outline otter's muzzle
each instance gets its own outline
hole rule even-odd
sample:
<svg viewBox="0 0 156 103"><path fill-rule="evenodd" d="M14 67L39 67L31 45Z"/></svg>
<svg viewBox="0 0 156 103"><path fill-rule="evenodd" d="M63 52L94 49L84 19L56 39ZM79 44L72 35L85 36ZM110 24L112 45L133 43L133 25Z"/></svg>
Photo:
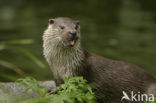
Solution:
<svg viewBox="0 0 156 103"><path fill-rule="evenodd" d="M78 38L77 33L78 32L69 32L69 38L70 36L69 44L70 46L74 46Z"/></svg>
<svg viewBox="0 0 156 103"><path fill-rule="evenodd" d="M69 36L73 39L77 36L77 32L69 32Z"/></svg>

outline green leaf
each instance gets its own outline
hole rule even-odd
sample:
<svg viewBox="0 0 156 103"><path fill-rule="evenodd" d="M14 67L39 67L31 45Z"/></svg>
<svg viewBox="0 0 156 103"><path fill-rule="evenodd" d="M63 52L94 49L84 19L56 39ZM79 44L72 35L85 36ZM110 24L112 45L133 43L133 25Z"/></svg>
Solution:
<svg viewBox="0 0 156 103"><path fill-rule="evenodd" d="M14 64L3 60L0 60L0 65L7 68L12 70L21 75L25 74L24 73L23 71Z"/></svg>
<svg viewBox="0 0 156 103"><path fill-rule="evenodd" d="M17 48L18 50L22 52L28 57L35 63L40 67L43 68L47 67L41 62L41 61L30 52L27 50L23 48Z"/></svg>
<svg viewBox="0 0 156 103"><path fill-rule="evenodd" d="M10 80L13 81L17 80L17 77L10 75L2 73L0 73L0 77L2 77Z"/></svg>
<svg viewBox="0 0 156 103"><path fill-rule="evenodd" d="M34 41L31 39L23 39L21 40L11 40L5 41L1 41L0 44L12 44L10 45L14 44L18 44L23 45L32 44Z"/></svg>
<svg viewBox="0 0 156 103"><path fill-rule="evenodd" d="M29 58L36 64L41 68L45 68L46 67L45 64L44 64L35 56L30 52L27 50L21 47L13 46L14 47L11 46L10 48L14 49L22 53Z"/></svg>

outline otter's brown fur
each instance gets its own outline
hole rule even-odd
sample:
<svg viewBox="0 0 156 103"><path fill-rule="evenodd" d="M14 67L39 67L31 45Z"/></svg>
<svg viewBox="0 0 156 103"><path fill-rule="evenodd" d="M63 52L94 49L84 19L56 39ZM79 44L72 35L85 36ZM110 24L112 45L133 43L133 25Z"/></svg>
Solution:
<svg viewBox="0 0 156 103"><path fill-rule="evenodd" d="M79 23L76 21L69 18L54 18L56 19L51 19L47 29L45 31L43 37L43 41L44 55L46 59L49 64L52 71L57 85L58 85L64 82L63 81L64 77L77 76L82 76L86 79L87 79L89 83L94 83L96 88L94 90L99 99L100 103L121 103L121 97L123 96L122 91L124 91L129 94L131 90L132 91L138 93L138 92L143 93L155 93L156 96L156 79L152 76L142 69L134 65L128 64L124 62L120 61L112 60L105 58L89 52L82 48L80 41L80 30ZM77 38L78 39L70 39L69 34L72 31L76 32ZM62 31L62 26L60 30L60 27L63 25L63 29ZM123 103L127 103L127 101L123 101ZM75 27L78 26L78 28Z"/></svg>

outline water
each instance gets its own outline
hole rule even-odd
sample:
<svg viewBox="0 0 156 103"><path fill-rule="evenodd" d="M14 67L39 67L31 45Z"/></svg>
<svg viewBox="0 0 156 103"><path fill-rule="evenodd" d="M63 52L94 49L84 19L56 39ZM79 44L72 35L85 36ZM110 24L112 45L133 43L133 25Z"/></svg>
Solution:
<svg viewBox="0 0 156 103"><path fill-rule="evenodd" d="M103 0L46 0L42 1L40 0L36 1L30 0L0 0L0 41L8 40L25 39L32 39L36 42L30 45L22 46L28 50L41 60L46 66L45 70L39 67L35 64L28 58L15 50L7 51L9 50L0 51L0 59L8 61L16 65L29 75L33 76L40 80L50 79L52 78L51 73L47 64L42 54L42 36L43 32L47 26L49 17L50 18L58 17L62 16L69 17L80 20L81 28L81 33L83 46L88 50L95 53L112 59L121 60L137 65L145 69L152 74L156 75L156 37L156 8L154 0L147 0L149 1L141 0ZM0 73L12 75L16 77L22 77L13 71L0 66ZM1 76L0 79L2 81L10 81L7 79Z"/></svg>

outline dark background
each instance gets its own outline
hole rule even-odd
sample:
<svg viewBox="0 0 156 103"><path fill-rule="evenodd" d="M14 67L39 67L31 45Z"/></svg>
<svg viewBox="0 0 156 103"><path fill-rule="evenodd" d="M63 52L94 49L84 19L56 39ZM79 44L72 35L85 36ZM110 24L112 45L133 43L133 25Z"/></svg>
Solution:
<svg viewBox="0 0 156 103"><path fill-rule="evenodd" d="M0 81L11 81L17 78L29 75L34 77L39 80L47 80L52 79L52 74L42 54L42 36L43 32L47 26L49 18L60 17L70 17L80 21L81 27L82 43L85 48L90 51L95 53L112 59L121 60L137 65L147 70L150 74L156 75L156 5L155 7L156 1L154 0L0 0ZM24 40L28 40L28 43L21 43L17 40Z"/></svg>

